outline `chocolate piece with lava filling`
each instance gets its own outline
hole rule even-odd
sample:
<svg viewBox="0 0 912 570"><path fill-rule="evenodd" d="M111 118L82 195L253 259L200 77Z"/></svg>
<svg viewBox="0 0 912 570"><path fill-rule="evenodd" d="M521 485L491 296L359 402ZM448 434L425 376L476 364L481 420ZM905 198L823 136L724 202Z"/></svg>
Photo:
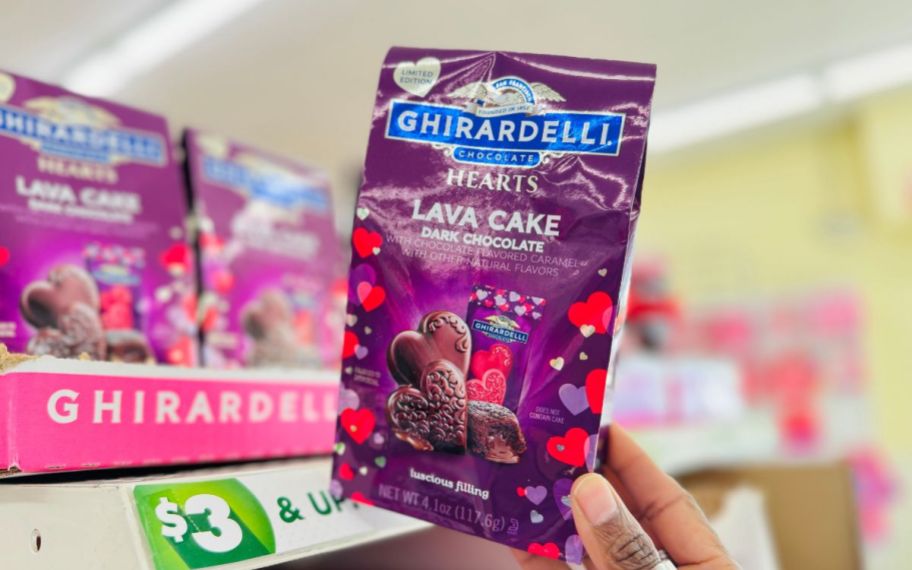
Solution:
<svg viewBox="0 0 912 570"><path fill-rule="evenodd" d="M391 428L395 436L420 451L443 451L461 453L466 449L467 423L465 376L451 361L440 359L431 362L425 367L420 380L420 390L412 386L401 386L392 392L387 403L387 414Z"/></svg>
<svg viewBox="0 0 912 570"><path fill-rule="evenodd" d="M139 363L154 363L155 359L146 337L141 333L134 330L127 329L123 330L106 331L107 351L107 360L114 362Z"/></svg>
<svg viewBox="0 0 912 570"><path fill-rule="evenodd" d="M527 449L526 442L515 414L505 407L493 403L480 401L470 401L468 407L468 445L471 452L482 456L487 460L492 462L513 464L518 462L522 453Z"/></svg>

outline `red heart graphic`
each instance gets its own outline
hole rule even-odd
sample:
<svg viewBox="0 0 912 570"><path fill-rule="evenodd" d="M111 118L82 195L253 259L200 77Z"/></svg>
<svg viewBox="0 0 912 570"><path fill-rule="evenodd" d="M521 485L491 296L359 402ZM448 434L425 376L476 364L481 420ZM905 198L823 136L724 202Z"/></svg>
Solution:
<svg viewBox="0 0 912 570"><path fill-rule="evenodd" d="M589 435L583 428L575 427L568 430L564 436L555 436L550 438L547 442L547 450L549 454L560 462L576 467L580 467L585 465L585 457L586 445Z"/></svg>
<svg viewBox="0 0 912 570"><path fill-rule="evenodd" d="M206 309L201 321L200 325L203 331L206 332L213 330L217 323L218 323L219 315L217 308L213 306L211 306Z"/></svg>
<svg viewBox="0 0 912 570"><path fill-rule="evenodd" d="M604 397L607 381L607 370L597 369L589 372L586 377L585 385L587 400L590 408L593 413L600 414L602 413Z"/></svg>
<svg viewBox="0 0 912 570"><path fill-rule="evenodd" d="M523 487L517 487L516 491L517 495L521 497L525 497L525 488Z"/></svg>
<svg viewBox="0 0 912 570"><path fill-rule="evenodd" d="M374 502L367 498L363 493L359 492L355 492L351 494L351 500L366 505L373 506Z"/></svg>
<svg viewBox="0 0 912 570"><path fill-rule="evenodd" d="M199 241L201 249L216 253L221 250L224 244L223 240L213 233L207 232L201 232L199 236Z"/></svg>
<svg viewBox="0 0 912 570"><path fill-rule="evenodd" d="M548 558L557 559L560 557L560 550L556 544L552 542L541 544L533 541L528 548L528 552L534 555L543 556Z"/></svg>
<svg viewBox="0 0 912 570"><path fill-rule="evenodd" d="M134 327L133 310L129 305L121 304L112 305L100 315L103 327L107 330L129 329Z"/></svg>
<svg viewBox="0 0 912 570"><path fill-rule="evenodd" d="M123 305L132 305L133 301L133 295L129 288L123 285L116 285L105 291L101 292L100 297L100 307L104 310L108 309L114 306Z"/></svg>
<svg viewBox="0 0 912 570"><path fill-rule="evenodd" d="M379 233L366 230L365 228L359 227L354 230L352 238L355 250L361 258L366 258L373 254L375 248L379 248L383 242L383 238Z"/></svg>
<svg viewBox="0 0 912 570"><path fill-rule="evenodd" d="M192 260L192 253L188 245L184 243L173 243L170 247L160 253L159 258L162 265L170 271L184 272L191 266Z"/></svg>
<svg viewBox="0 0 912 570"><path fill-rule="evenodd" d="M10 252L8 248L4 246L0 246L0 268L8 263L11 256Z"/></svg>
<svg viewBox="0 0 912 570"><path fill-rule="evenodd" d="M344 463L339 467L338 474L339 478L346 481L351 481L354 477L354 472L350 465Z"/></svg>
<svg viewBox="0 0 912 570"><path fill-rule="evenodd" d="M386 293L383 287L378 285L374 286L367 282L360 282L357 287L357 294L363 308L369 312L379 307L384 301L386 297Z"/></svg>
<svg viewBox="0 0 912 570"><path fill-rule="evenodd" d="M604 292L598 291L591 294L585 302L579 302L572 304L568 312L568 316L572 324L578 328L586 325L594 326L596 334L606 334L613 312L613 302L610 296Z"/></svg>
<svg viewBox="0 0 912 570"><path fill-rule="evenodd" d="M363 409L355 410L351 408L346 408L340 415L340 420L343 428L356 443L363 444L370 435L375 426L375 418L373 413L367 409Z"/></svg>
<svg viewBox="0 0 912 570"><path fill-rule="evenodd" d="M500 370L504 376L509 376L512 366L513 357L512 352L509 347L503 344L495 344L488 350L478 350L472 355L470 367L472 374L478 378L482 378L487 371L493 369Z"/></svg>
<svg viewBox="0 0 912 570"><path fill-rule="evenodd" d="M229 270L218 270L213 276L213 284L216 291L222 294L226 294L233 289L235 282L235 277Z"/></svg>
<svg viewBox="0 0 912 570"><path fill-rule="evenodd" d="M351 331L344 331L343 350L342 358L345 359L354 355L356 349L359 344L359 340L356 334Z"/></svg>
<svg viewBox="0 0 912 570"><path fill-rule="evenodd" d="M467 382L466 387L467 397L469 401L482 401L494 403L500 405L503 403L506 391L506 377L502 371L496 368L488 369L483 375L481 379L474 379Z"/></svg>

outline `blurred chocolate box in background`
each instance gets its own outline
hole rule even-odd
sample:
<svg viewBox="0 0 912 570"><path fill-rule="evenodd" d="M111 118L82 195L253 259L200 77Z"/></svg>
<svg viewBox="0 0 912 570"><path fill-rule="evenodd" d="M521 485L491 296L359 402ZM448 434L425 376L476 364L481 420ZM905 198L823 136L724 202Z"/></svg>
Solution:
<svg viewBox="0 0 912 570"><path fill-rule="evenodd" d="M219 368L252 367L333 367L341 354L342 322L345 300L341 274L335 272L342 254L335 233L328 178L319 169L211 134L188 129L184 138L191 203L195 214L201 288L199 314L205 366Z"/></svg>

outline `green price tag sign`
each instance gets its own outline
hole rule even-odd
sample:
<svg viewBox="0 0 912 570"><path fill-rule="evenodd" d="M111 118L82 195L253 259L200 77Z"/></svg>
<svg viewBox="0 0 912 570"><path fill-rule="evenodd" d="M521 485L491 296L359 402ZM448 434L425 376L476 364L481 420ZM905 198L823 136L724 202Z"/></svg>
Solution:
<svg viewBox="0 0 912 570"><path fill-rule="evenodd" d="M276 542L271 522L261 503L251 491L236 479L158 485L138 485L133 491L140 519L148 539L156 568L163 570L191 570L242 561L276 552Z"/></svg>

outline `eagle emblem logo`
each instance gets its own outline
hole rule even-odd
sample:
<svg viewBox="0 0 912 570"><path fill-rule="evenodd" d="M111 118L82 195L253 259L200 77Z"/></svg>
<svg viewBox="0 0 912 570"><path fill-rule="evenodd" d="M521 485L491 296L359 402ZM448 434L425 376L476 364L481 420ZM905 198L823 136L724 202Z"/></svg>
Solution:
<svg viewBox="0 0 912 570"><path fill-rule="evenodd" d="M469 100L465 107L467 111L479 116L495 116L519 113L533 114L538 112L540 102L565 102L564 97L546 84L539 82L529 83L519 77L509 76L490 81L477 81L466 84L448 94L449 98Z"/></svg>

